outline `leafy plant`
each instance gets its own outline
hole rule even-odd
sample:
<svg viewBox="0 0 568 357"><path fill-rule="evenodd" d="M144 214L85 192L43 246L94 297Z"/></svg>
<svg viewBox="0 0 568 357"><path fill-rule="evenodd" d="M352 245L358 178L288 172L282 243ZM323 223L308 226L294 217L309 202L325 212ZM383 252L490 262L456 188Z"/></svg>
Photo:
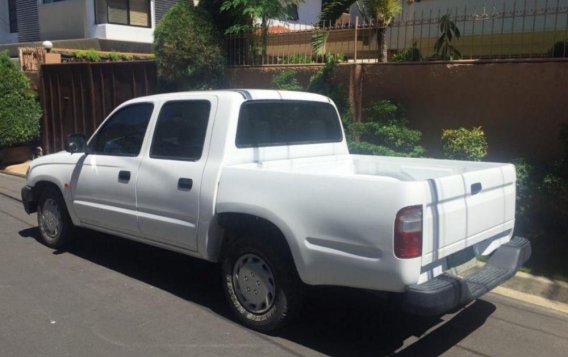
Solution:
<svg viewBox="0 0 568 357"><path fill-rule="evenodd" d="M487 154L488 145L486 139L485 134L481 127L475 127L470 130L464 128L443 130L442 135L442 150L445 157L449 159L481 161Z"/></svg>
<svg viewBox="0 0 568 357"><path fill-rule="evenodd" d="M408 127L408 121L404 118L405 109L399 104L389 100L380 100L371 104L365 111L365 119L361 122L352 123L349 127L349 131L355 140L349 143L351 153L394 156L403 156L416 157L424 155L425 151L420 144L422 136L421 132Z"/></svg>
<svg viewBox="0 0 568 357"><path fill-rule="evenodd" d="M84 60L88 62L100 62L102 58L101 54L97 51L93 49L88 49L90 50L80 50L75 52L75 57L78 59Z"/></svg>
<svg viewBox="0 0 568 357"><path fill-rule="evenodd" d="M562 40L564 41L559 41L555 43L551 49L547 53L549 57L553 57L557 58L568 57L568 40Z"/></svg>
<svg viewBox="0 0 568 357"><path fill-rule="evenodd" d="M273 77L272 83L277 89L284 90L300 91L304 89L302 85L297 81L296 76L297 72L291 69L287 69L277 74Z"/></svg>
<svg viewBox="0 0 568 357"><path fill-rule="evenodd" d="M283 59L280 59L279 63L286 64L304 64L311 63L313 62L312 57L311 55L303 54L294 54L281 58Z"/></svg>
<svg viewBox="0 0 568 357"><path fill-rule="evenodd" d="M122 59L122 55L116 52L113 51L108 54L109 59L114 62L123 60Z"/></svg>
<svg viewBox="0 0 568 357"><path fill-rule="evenodd" d="M160 82L162 89L169 90L209 89L219 86L223 77L225 61L223 55L221 36L213 24L213 20L207 11L199 7L195 7L187 1L182 1L172 6L162 19L155 30L154 49Z"/></svg>
<svg viewBox="0 0 568 357"><path fill-rule="evenodd" d="M27 78L16 66L6 52L0 52L0 148L8 147L20 144L25 144L35 139L39 136L39 120L41 116L41 110L39 105L32 93L30 91L29 82Z"/></svg>
<svg viewBox="0 0 568 357"><path fill-rule="evenodd" d="M309 82L307 89L308 91L324 95L330 97L336 105L345 123L350 121L351 117L351 110L348 96L348 92L344 85L339 83L339 84L334 81L334 74L339 61L333 56L325 56L326 63L323 68L311 76Z"/></svg>
<svg viewBox="0 0 568 357"><path fill-rule="evenodd" d="M219 10L222 12L229 12L238 13L242 16L249 19L248 23L237 22L228 28L225 33L236 33L255 30L256 21L260 21L261 49L263 58L267 56L269 19L285 19L289 18L289 8L293 5L299 4L300 0L223 0Z"/></svg>
<svg viewBox="0 0 568 357"><path fill-rule="evenodd" d="M450 60L459 59L462 57L461 53L453 44L453 39L459 39L461 36L459 29L455 23L454 23L449 14L445 14L447 15L442 16L439 23L440 25L440 30L441 34L434 46L434 50L439 58L446 60Z"/></svg>
<svg viewBox="0 0 568 357"><path fill-rule="evenodd" d="M376 22L376 28L378 51L378 56L379 62L387 62L387 53L386 32L392 21L402 10L401 2L398 0L366 0L366 7L370 15Z"/></svg>
<svg viewBox="0 0 568 357"><path fill-rule="evenodd" d="M393 55L393 61L396 62L407 62L414 61L412 62L420 61L422 60L422 56L420 51L421 50L417 48L417 43L415 40L412 47L407 49L403 49L403 50Z"/></svg>

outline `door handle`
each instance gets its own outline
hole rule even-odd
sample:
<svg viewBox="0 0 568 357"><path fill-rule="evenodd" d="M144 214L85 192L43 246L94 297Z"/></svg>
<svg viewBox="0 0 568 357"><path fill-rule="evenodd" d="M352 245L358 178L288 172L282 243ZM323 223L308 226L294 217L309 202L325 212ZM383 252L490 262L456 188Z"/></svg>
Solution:
<svg viewBox="0 0 568 357"><path fill-rule="evenodd" d="M131 172L129 171L119 171L119 173L118 177L119 181L123 181L127 182L129 181L131 176Z"/></svg>
<svg viewBox="0 0 568 357"><path fill-rule="evenodd" d="M183 190L191 190L193 183L192 179L186 178L180 178L178 181L178 189Z"/></svg>
<svg viewBox="0 0 568 357"><path fill-rule="evenodd" d="M475 183L471 185L471 194L474 195L482 191L482 184L480 183Z"/></svg>

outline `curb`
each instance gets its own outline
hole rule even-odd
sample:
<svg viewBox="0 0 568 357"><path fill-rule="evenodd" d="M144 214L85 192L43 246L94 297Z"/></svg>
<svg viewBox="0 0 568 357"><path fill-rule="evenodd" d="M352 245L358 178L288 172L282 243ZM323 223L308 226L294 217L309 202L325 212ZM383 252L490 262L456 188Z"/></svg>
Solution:
<svg viewBox="0 0 568 357"><path fill-rule="evenodd" d="M536 276L523 272L518 272L515 276L503 284L501 285L506 288L522 292L528 294L541 297L553 301L561 303L568 304L568 283L563 281L553 280L543 277Z"/></svg>
<svg viewBox="0 0 568 357"><path fill-rule="evenodd" d="M4 170L0 170L0 173L3 174L13 176L24 178L26 178L26 175L24 174L19 173L15 172L12 172Z"/></svg>

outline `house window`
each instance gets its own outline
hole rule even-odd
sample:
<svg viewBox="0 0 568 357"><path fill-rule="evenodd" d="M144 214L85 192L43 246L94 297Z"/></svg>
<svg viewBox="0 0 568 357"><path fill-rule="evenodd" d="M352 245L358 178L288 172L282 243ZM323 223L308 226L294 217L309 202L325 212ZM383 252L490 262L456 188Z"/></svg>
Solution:
<svg viewBox="0 0 568 357"><path fill-rule="evenodd" d="M143 27L151 27L151 19L150 0L95 0L96 24L103 24L107 23Z"/></svg>
<svg viewBox="0 0 568 357"><path fill-rule="evenodd" d="M16 33L18 32L17 19L16 4L16 0L8 0L9 21L9 27L10 33Z"/></svg>

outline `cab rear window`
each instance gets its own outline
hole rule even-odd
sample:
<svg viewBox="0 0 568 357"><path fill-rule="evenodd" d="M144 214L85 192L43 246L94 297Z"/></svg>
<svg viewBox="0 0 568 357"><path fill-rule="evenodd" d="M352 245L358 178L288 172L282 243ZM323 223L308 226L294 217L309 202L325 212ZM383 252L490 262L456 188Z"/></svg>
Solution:
<svg viewBox="0 0 568 357"><path fill-rule="evenodd" d="M267 100L245 102L241 107L239 117L236 140L236 144L238 148L307 144L341 142L343 138L339 117L334 107L330 103L318 102L283 100L275 101Z"/></svg>

